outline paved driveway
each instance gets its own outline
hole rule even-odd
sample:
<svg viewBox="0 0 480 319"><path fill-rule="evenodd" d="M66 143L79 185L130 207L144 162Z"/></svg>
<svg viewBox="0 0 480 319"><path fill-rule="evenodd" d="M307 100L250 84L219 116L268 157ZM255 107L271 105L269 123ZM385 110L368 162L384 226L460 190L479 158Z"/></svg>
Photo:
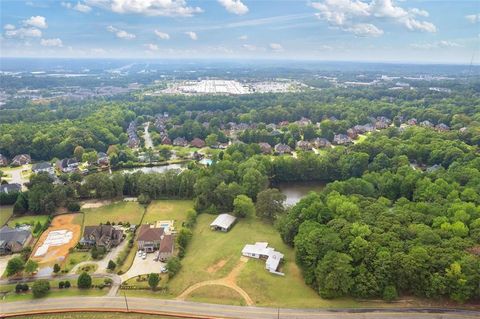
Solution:
<svg viewBox="0 0 480 319"><path fill-rule="evenodd" d="M147 258L145 260L138 256L137 252L132 265L128 271L125 274L121 275L122 282L130 278L140 275L148 274L153 273L160 273L161 268L165 266L165 263L159 261L155 261L156 252L147 254Z"/></svg>
<svg viewBox="0 0 480 319"><path fill-rule="evenodd" d="M94 272L97 274L103 274L107 272L108 261L113 260L115 263L118 256L123 250L128 243L128 240L124 239L117 247L115 247L108 252L103 259L97 261L93 260L81 262L76 265L72 268L70 272L71 274L75 274L77 272L78 268L88 264L95 264L98 266L96 271Z"/></svg>

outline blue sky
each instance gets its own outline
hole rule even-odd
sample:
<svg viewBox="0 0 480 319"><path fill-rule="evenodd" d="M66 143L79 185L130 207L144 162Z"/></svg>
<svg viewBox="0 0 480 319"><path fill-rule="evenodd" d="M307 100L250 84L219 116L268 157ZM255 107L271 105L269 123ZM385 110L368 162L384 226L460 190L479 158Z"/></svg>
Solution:
<svg viewBox="0 0 480 319"><path fill-rule="evenodd" d="M470 63L473 57L475 63L480 63L480 1L472 0L462 1L350 0L110 0L36 1L1 0L1 55L19 57L94 57L135 58L221 58L304 59L362 61Z"/></svg>

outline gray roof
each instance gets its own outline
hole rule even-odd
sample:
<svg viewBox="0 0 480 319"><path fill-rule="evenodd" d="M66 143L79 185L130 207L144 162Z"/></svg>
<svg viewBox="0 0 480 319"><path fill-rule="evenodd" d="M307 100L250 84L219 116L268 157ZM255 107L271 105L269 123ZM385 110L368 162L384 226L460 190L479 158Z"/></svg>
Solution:
<svg viewBox="0 0 480 319"><path fill-rule="evenodd" d="M221 214L217 216L217 218L209 225L212 227L218 227L226 229L229 229L236 219L237 218L229 214Z"/></svg>
<svg viewBox="0 0 480 319"><path fill-rule="evenodd" d="M11 228L7 226L5 226L0 229L0 247L2 247L6 246L10 243L15 243L15 242L23 246L31 234L31 232L23 229Z"/></svg>
<svg viewBox="0 0 480 319"><path fill-rule="evenodd" d="M52 168L52 164L48 162L41 162L39 163L33 164L32 169L33 171L38 170L47 169Z"/></svg>
<svg viewBox="0 0 480 319"><path fill-rule="evenodd" d="M0 185L0 193L4 193L8 194L11 193L20 192L21 190L21 185L17 183L13 183L11 184L6 184Z"/></svg>

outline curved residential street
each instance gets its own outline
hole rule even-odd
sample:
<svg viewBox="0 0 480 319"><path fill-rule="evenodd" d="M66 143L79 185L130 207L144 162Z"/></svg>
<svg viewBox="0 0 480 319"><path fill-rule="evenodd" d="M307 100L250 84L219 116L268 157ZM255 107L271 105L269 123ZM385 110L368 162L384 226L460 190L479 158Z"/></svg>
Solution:
<svg viewBox="0 0 480 319"><path fill-rule="evenodd" d="M429 309L403 308L397 309L337 309L333 310L319 309L283 309L260 307L248 307L208 304L182 301L145 298L127 298L121 297L73 297L42 299L26 301L0 303L0 315L8 316L20 313L32 313L46 311L65 310L66 312L74 310L79 311L93 310L126 311L165 314L172 314L213 318L271 319L286 318L292 319L329 318L362 319L378 318L387 319L422 319L479 318L480 311Z"/></svg>
<svg viewBox="0 0 480 319"><path fill-rule="evenodd" d="M151 138L149 130L150 122L146 122L148 123L144 124L144 134L143 139L144 137L145 146L148 150L148 148L153 148L153 142Z"/></svg>

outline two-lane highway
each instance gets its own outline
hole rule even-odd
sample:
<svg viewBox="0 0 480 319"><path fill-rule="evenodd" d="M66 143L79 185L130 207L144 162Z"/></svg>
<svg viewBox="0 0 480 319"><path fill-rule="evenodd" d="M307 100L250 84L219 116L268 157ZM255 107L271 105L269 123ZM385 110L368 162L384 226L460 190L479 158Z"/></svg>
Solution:
<svg viewBox="0 0 480 319"><path fill-rule="evenodd" d="M453 318L476 319L480 318L480 311L441 309L415 309L411 308L383 309L293 309L282 308L249 307L209 304L172 300L144 298L127 298L121 296L117 297L74 297L42 299L29 301L9 302L0 302L0 316L9 316L20 313L24 313L61 310L67 312L72 310L81 311L92 310L96 311L109 310L125 311L129 311L164 314L172 314L213 318L271 319L287 318L294 319L334 318L345 319L368 319L372 318L393 319L448 319Z"/></svg>

